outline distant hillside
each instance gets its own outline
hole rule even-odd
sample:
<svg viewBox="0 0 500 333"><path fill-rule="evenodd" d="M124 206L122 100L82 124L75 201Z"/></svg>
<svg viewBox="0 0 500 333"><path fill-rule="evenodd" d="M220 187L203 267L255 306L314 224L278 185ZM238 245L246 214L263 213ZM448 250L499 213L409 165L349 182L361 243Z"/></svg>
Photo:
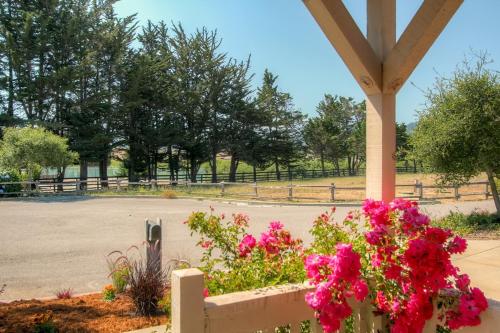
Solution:
<svg viewBox="0 0 500 333"><path fill-rule="evenodd" d="M410 122L412 123L408 123L407 126L407 131L409 134L412 133L415 128L417 124L417 122Z"/></svg>

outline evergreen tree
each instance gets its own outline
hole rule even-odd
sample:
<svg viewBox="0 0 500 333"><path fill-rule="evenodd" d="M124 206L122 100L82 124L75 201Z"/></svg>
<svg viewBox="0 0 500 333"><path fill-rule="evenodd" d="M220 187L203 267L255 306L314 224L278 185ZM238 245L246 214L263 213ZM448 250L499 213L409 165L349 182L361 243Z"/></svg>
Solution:
<svg viewBox="0 0 500 333"><path fill-rule="evenodd" d="M278 77L274 75L266 69L264 73L262 86L258 90L256 101L257 108L264 118L264 124L263 128L268 156L267 160L275 165L276 177L279 181L281 178L280 166L285 166L290 170L294 161L298 159L303 151L303 144L302 135L304 115L295 109L292 98L290 94L279 91L276 82Z"/></svg>

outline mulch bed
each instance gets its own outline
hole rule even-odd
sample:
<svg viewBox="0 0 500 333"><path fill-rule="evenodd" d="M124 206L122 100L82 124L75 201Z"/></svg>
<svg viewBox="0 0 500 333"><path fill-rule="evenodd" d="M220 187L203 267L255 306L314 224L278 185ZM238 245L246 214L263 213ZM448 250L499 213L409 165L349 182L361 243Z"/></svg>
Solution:
<svg viewBox="0 0 500 333"><path fill-rule="evenodd" d="M67 333L78 332L96 332L115 333L159 325L167 323L168 319L165 314L152 317L135 316L132 303L127 297L119 295L113 302L107 302L102 299L102 294L93 294L62 300L24 300L7 303L0 303L0 333L33 332L36 324L50 317L60 333Z"/></svg>

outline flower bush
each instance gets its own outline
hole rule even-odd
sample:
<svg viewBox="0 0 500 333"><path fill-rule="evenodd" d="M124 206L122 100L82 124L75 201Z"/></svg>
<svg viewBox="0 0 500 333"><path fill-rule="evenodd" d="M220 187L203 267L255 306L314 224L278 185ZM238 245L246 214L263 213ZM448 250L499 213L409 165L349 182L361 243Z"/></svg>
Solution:
<svg viewBox="0 0 500 333"><path fill-rule="evenodd" d="M303 256L302 240L292 238L290 234L279 221L270 222L268 229L257 238L247 232L249 224L249 217L244 214L234 214L230 219L223 215L215 215L212 208L211 213L195 212L185 222L193 233L197 233L200 237L198 244L203 250L200 269L206 274L206 285L205 296L220 294L288 283L304 282L305 274L303 262Z"/></svg>
<svg viewBox="0 0 500 333"><path fill-rule="evenodd" d="M443 328L456 329L465 326L474 326L480 323L479 314L487 308L487 301L479 289L470 287L470 279L451 263L451 255L464 252L467 245L465 239L454 235L451 231L431 226L429 217L419 211L417 203L399 199L388 204L372 200L365 200L361 214L349 214L342 225L335 223L329 215L324 214L315 222L312 232L315 239L312 245L312 252L305 261L307 276L316 289L307 294L306 301L316 312L319 321L325 332L333 332L340 328L340 323L351 315L352 310L347 300L353 297L360 302L369 297L378 312L388 317L391 332L421 332L427 320L431 318L435 310L432 302L437 302L438 317L441 321ZM324 245L322 239L331 234L335 244ZM359 225L364 225L364 232L358 230Z"/></svg>
<svg viewBox="0 0 500 333"><path fill-rule="evenodd" d="M115 300L117 291L115 288L111 283L110 285L106 285L103 289L102 293L103 295L103 299L108 302Z"/></svg>
<svg viewBox="0 0 500 333"><path fill-rule="evenodd" d="M258 237L248 233L249 219L247 215L235 214L229 219L223 215L215 215L212 208L210 213L196 212L185 222L192 232L201 236L198 245L204 250L200 268L205 274L206 288L204 292L205 296L241 291L281 284L301 282L307 278L314 289L306 295L306 301L315 311L318 320L325 332L334 332L340 328L342 322L352 323L352 302L362 302L373 305L375 314L385 316L389 331L395 333L422 332L426 321L435 315L440 321L440 332L481 324L479 315L488 307L487 300L478 288L471 287L469 277L452 264L451 255L465 252L467 245L466 240L454 234L449 230L430 225L430 218L420 211L417 202L398 199L388 204L379 201L365 200L361 212L350 212L340 224L333 219L334 209L319 216L314 222L310 232L314 240L306 249L300 239L293 238L280 221L272 221L265 232ZM309 332L308 328L304 325L300 331Z"/></svg>

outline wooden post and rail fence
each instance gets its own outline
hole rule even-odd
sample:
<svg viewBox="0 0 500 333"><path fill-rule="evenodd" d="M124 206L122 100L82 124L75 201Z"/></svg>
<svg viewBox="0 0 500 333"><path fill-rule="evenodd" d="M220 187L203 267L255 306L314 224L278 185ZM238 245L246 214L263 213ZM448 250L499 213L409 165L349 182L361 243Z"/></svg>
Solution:
<svg viewBox="0 0 500 333"><path fill-rule="evenodd" d="M121 178L116 178L103 181L97 179L90 181L82 181L48 182L44 181L24 182L0 182L0 197L31 196L66 194L80 195L88 193L108 191L120 193L141 189L143 194L149 191L154 192L169 190L174 190L180 194L184 192L190 195L196 195L228 197L243 197L255 199L304 200L313 200L334 202L338 201L361 200L364 196L365 186L339 186L334 183L327 185L305 185L299 184L277 185L261 185L257 183L233 183L229 182L211 183L174 182L157 180L134 182ZM421 200L450 199L458 200L468 196L475 196L477 200L481 198L488 199L491 195L489 181L478 181L460 185L445 185L425 184L417 180L412 184L397 184L396 188L400 190L398 197Z"/></svg>

